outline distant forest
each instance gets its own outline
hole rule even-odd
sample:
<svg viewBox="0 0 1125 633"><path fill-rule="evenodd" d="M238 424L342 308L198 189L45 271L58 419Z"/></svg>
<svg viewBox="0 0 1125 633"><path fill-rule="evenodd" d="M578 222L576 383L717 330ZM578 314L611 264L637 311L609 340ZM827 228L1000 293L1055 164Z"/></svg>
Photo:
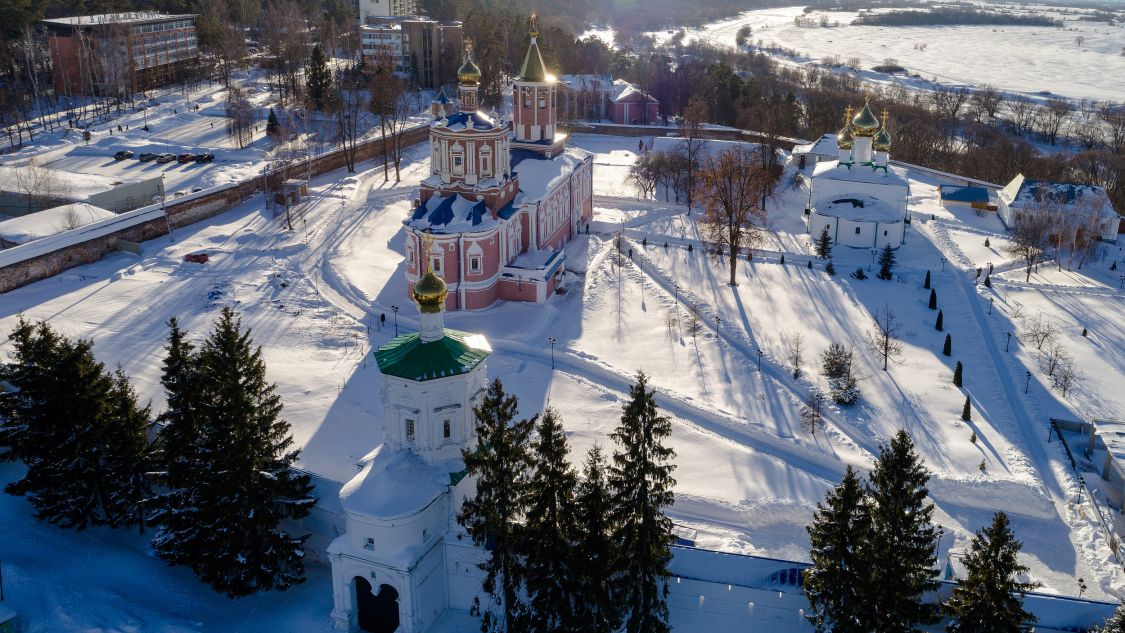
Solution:
<svg viewBox="0 0 1125 633"><path fill-rule="evenodd" d="M1022 26L1061 26L1062 22L1045 16L1037 15L1018 15L1009 13L959 8L935 8L930 10L921 11L917 10L893 11L884 13L860 15L852 21L852 25L897 26L960 25L999 25Z"/></svg>

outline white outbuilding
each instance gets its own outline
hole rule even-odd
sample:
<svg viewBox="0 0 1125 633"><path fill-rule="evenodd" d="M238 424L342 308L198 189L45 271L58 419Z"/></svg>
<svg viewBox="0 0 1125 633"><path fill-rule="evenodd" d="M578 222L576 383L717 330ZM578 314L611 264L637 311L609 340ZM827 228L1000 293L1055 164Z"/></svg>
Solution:
<svg viewBox="0 0 1125 633"><path fill-rule="evenodd" d="M1103 240L1112 242L1116 240L1120 229L1120 217L1113 208L1105 189L1099 186L1028 179L1019 173L998 195L998 214L1008 228L1013 228L1023 219L1034 215L1051 214L1056 222L1077 231L1089 231Z"/></svg>

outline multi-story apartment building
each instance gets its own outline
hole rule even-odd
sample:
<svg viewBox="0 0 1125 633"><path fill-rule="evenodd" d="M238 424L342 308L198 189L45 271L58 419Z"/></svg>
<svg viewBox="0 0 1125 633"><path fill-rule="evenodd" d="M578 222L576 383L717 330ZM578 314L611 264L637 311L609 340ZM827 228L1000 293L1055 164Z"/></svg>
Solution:
<svg viewBox="0 0 1125 633"><path fill-rule="evenodd" d="M195 14L174 15L140 12L121 13L48 19L41 21L47 30L54 71L54 85L57 94L94 94L116 96L160 86L183 79L188 71L198 63L199 51L196 37Z"/></svg>
<svg viewBox="0 0 1125 633"><path fill-rule="evenodd" d="M379 64L390 61L399 77L412 78L419 88L435 89L452 81L463 43L461 22L442 22L426 18L388 17L369 17L361 27L362 56L367 64Z"/></svg>
<svg viewBox="0 0 1125 633"><path fill-rule="evenodd" d="M418 12L416 0L355 0L361 25L369 18L374 17L415 16Z"/></svg>

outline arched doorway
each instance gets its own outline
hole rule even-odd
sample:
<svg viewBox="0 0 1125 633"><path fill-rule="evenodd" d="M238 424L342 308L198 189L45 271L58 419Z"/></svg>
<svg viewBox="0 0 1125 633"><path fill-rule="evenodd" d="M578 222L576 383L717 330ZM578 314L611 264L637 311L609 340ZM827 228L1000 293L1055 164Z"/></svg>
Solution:
<svg viewBox="0 0 1125 633"><path fill-rule="evenodd" d="M399 619L398 592L392 587L385 584L379 586L378 592L374 592L369 581L357 575L354 579L356 597L357 623L360 630L372 633L392 633L399 628Z"/></svg>

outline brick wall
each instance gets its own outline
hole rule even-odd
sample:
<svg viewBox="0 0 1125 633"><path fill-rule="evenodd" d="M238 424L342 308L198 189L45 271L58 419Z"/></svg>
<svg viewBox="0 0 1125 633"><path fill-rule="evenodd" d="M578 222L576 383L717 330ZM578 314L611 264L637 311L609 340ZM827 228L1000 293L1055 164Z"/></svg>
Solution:
<svg viewBox="0 0 1125 633"><path fill-rule="evenodd" d="M71 243L54 250L0 268L0 293L55 275L70 268L93 262L117 249L117 241L143 242L167 234L167 223L175 229L213 217L235 207L261 191L262 179L257 177L231 186L224 187L212 192L193 195L166 203L168 223L162 218L144 220L111 233L76 243ZM314 158L309 168L302 162L289 166L288 173L320 175L346 166L343 150L336 150ZM375 138L356 145L356 163L382 156L382 140ZM408 146L427 139L428 126L420 126L403 132L403 143ZM276 173L266 177L272 189L286 178L286 174ZM18 253L18 247L10 253Z"/></svg>

